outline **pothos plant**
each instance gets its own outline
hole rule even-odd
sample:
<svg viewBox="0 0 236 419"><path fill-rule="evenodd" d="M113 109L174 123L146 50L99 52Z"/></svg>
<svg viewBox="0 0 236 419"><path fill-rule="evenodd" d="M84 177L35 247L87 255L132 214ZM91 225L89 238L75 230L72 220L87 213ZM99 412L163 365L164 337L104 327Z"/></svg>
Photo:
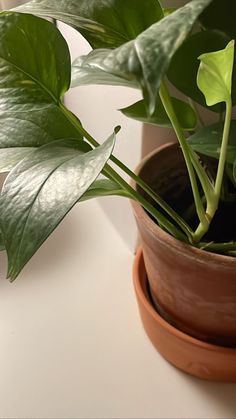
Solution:
<svg viewBox="0 0 236 419"><path fill-rule="evenodd" d="M211 7L219 8L219 1L203 0L193 0L177 10L163 8L158 0L34 0L10 12L0 14L0 148L0 171L9 173L3 186L0 199L2 247L6 249L8 257L8 276L12 282L24 266L74 205L79 201L94 197L114 194L136 200L150 213L161 227L178 239L198 247L206 246L209 251L227 252L236 249L236 243L207 243L204 239L222 197L222 185L226 176L232 190L236 185L236 152L234 136L236 125L231 119L232 99L235 104L235 93L231 94L234 53L234 21L231 25L225 24L224 9L216 26L209 11ZM182 149L191 185L198 222L197 228L193 228L186 218L172 208L142 180L112 154L118 127L104 143L100 144L86 131L78 118L64 106L63 97L70 87L92 83L113 84L142 89L143 100L123 110L124 114L146 122L173 127ZM60 20L70 25L81 33L91 45L93 52L76 60L71 69L68 46L57 28L44 17ZM219 116L219 122L212 126L198 128L198 116L193 103L210 106ZM130 186L114 169L114 165L130 176L148 194L155 206ZM218 160L215 179L211 176L199 157L197 152L211 156ZM190 99L183 101L171 96L169 92L170 81Z"/></svg>

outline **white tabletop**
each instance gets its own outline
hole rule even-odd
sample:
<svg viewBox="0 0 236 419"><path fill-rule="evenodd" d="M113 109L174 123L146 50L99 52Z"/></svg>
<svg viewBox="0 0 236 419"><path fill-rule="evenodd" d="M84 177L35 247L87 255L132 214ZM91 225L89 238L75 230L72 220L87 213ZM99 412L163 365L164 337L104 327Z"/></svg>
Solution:
<svg viewBox="0 0 236 419"><path fill-rule="evenodd" d="M14 284L9 284L4 278L0 282L0 418L193 418L236 418L236 384L217 384L201 381L184 374L167 363L154 349L142 329L133 290L131 276L133 256L105 216L97 202L90 201L75 208L33 259ZM5 258L1 256L2 271L6 271Z"/></svg>

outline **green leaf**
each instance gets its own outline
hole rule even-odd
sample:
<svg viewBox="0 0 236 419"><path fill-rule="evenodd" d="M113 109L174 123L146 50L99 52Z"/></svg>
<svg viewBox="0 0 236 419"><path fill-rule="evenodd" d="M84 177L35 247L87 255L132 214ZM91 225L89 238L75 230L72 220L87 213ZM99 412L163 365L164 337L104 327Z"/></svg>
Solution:
<svg viewBox="0 0 236 419"><path fill-rule="evenodd" d="M29 15L8 12L0 14L0 35L1 39L0 48L0 147L1 151L0 166L0 171L8 171L20 160L31 152L33 148L61 138L81 138L81 136L72 124L68 121L60 107L60 101L70 84L70 57L67 45L63 37L53 24L42 19Z"/></svg>
<svg viewBox="0 0 236 419"><path fill-rule="evenodd" d="M104 144L89 152L90 147L85 142L76 140L59 140L43 146L35 150L14 168L7 178L4 184L0 201L1 227L8 256L9 267L8 272L9 277L14 280L24 266L74 205L83 195L92 184L102 170L114 147L115 135L114 133Z"/></svg>
<svg viewBox="0 0 236 419"><path fill-rule="evenodd" d="M0 112L0 172L5 172L11 170L19 161L32 152L34 148L58 139L75 138L82 139L81 135L78 131L68 120L64 115L60 108L53 104L52 104L47 107L43 107L35 111L21 112L20 110L16 112Z"/></svg>
<svg viewBox="0 0 236 419"><path fill-rule="evenodd" d="M221 102L226 102L231 101L231 95L232 75L234 59L234 42L232 39L225 49L219 51L203 54L199 58L201 61L197 77L197 83L199 88L203 93L205 97L207 105L211 106Z"/></svg>
<svg viewBox="0 0 236 419"><path fill-rule="evenodd" d="M23 95L24 92L28 101L38 93L38 103L46 104L50 103L52 99L55 101L63 97L64 93L68 90L70 83L70 57L68 47L63 37L53 24L43 19L18 13L7 12L0 14L0 31L1 37L0 52L0 56L3 61L1 75L1 83L4 83L5 88L11 87L14 81L17 88L21 87ZM25 103L21 101L16 92L12 91L12 101L7 92L2 92L1 98L1 102L7 98L9 109L13 109L18 110L19 106L23 111ZM45 92L39 89L39 81ZM34 100L32 104L32 109L35 110ZM15 99L19 99L18 103Z"/></svg>
<svg viewBox="0 0 236 419"><path fill-rule="evenodd" d="M41 16L53 18L62 21L78 30L86 38L93 48L113 48L119 46L128 41L135 38L141 32L163 17L163 12L158 0L134 0L130 1L124 0L34 0L15 9L23 12L37 14Z"/></svg>
<svg viewBox="0 0 236 419"><path fill-rule="evenodd" d="M112 68L109 72L109 69L103 68L100 64L102 61L103 57L106 58L109 50L103 49L105 50L99 49L91 52L87 55L78 57L72 64L71 87L75 87L84 85L95 84L109 85L122 86L134 88L140 87L135 79L124 79L124 77L114 73Z"/></svg>
<svg viewBox="0 0 236 419"><path fill-rule="evenodd" d="M228 34L230 38L236 39L236 27L235 22L236 6L236 2L233 0L214 0L204 11L200 16L199 19L205 28L214 29L218 29Z"/></svg>
<svg viewBox="0 0 236 419"><path fill-rule="evenodd" d="M199 65L199 60L198 58L201 54L216 51L225 48L230 39L227 35L219 31L204 31L194 34L187 38L175 54L170 64L167 75L172 84L176 87L183 93L201 105L206 107L206 102L204 96L197 86L196 82ZM222 111L222 106L216 105L211 109L218 112ZM236 89L232 89L235 90L234 100L236 103Z"/></svg>
<svg viewBox="0 0 236 419"><path fill-rule="evenodd" d="M1 232L0 230L0 251L1 251L5 250L5 246L2 233Z"/></svg>
<svg viewBox="0 0 236 419"><path fill-rule="evenodd" d="M126 197L130 197L130 196L127 191L126 191L120 187L117 183L112 180L108 179L97 179L91 186L80 199L79 202L84 201L93 198L109 196L115 195L118 196Z"/></svg>
<svg viewBox="0 0 236 419"><path fill-rule="evenodd" d="M144 101L142 100L135 103L128 107L120 110L123 114L131 118L138 120L142 122L161 126L172 127L171 123L162 104L160 97L158 96L156 103L155 112L150 116L147 112ZM192 130L196 127L197 121L197 117L195 112L191 106L184 102L180 100L175 98L171 98L172 103L177 117L182 128L188 130Z"/></svg>
<svg viewBox="0 0 236 419"><path fill-rule="evenodd" d="M150 114L154 113L157 94L162 80L167 70L173 55L183 42L189 33L198 16L205 7L209 4L211 0L193 0L184 6L158 22L154 24L139 35L136 39L125 44L114 50L104 50L98 51L96 57L90 55L86 61L87 71L89 66L95 73L95 69L99 70L97 76L97 83L99 83L99 76L101 76L101 70L125 80L125 86L128 82L137 83L142 90Z"/></svg>
<svg viewBox="0 0 236 419"><path fill-rule="evenodd" d="M223 132L224 123L216 123L201 129L190 137L188 138L188 142L194 150L202 154L219 159L220 152ZM236 136L236 120L232 120L231 123L229 135L229 139L227 149L226 159L227 163L233 164L236 158L236 144L235 140Z"/></svg>

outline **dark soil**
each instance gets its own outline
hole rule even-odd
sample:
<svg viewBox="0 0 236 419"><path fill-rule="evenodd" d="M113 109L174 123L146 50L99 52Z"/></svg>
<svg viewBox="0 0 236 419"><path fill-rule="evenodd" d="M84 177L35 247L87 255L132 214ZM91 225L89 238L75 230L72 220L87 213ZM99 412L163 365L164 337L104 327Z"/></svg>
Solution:
<svg viewBox="0 0 236 419"><path fill-rule="evenodd" d="M236 241L236 202L222 202L221 200L219 206L211 223L210 228L206 235L204 236L203 240L206 241L223 242ZM191 190L186 189L177 199L171 199L165 198L171 206L173 208L182 216L193 201L192 193ZM198 219L196 215L192 216L190 220L186 220L191 226L192 228L196 228L198 223Z"/></svg>

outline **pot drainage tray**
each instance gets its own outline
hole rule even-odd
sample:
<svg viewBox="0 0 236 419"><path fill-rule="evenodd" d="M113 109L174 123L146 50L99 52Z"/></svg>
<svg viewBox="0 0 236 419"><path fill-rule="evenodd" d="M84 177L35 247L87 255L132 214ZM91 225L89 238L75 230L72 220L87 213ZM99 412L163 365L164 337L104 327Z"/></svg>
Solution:
<svg viewBox="0 0 236 419"><path fill-rule="evenodd" d="M145 331L153 344L160 354L167 360L178 368L190 374L203 379L215 381L219 381L236 382L236 348L229 348L207 343L192 337L175 328L164 320L156 311L153 307L150 298L148 288L148 284L142 252L140 249L135 257L133 272L134 285L139 307L140 314Z"/></svg>

